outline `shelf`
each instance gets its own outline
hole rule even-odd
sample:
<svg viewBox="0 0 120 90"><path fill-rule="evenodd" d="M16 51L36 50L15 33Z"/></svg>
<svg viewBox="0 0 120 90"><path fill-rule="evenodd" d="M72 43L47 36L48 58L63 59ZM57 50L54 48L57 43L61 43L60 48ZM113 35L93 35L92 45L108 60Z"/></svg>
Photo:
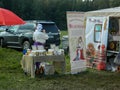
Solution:
<svg viewBox="0 0 120 90"><path fill-rule="evenodd" d="M107 53L114 53L118 54L120 52L116 51L107 50Z"/></svg>
<svg viewBox="0 0 120 90"><path fill-rule="evenodd" d="M120 36L113 36L113 41L120 41Z"/></svg>

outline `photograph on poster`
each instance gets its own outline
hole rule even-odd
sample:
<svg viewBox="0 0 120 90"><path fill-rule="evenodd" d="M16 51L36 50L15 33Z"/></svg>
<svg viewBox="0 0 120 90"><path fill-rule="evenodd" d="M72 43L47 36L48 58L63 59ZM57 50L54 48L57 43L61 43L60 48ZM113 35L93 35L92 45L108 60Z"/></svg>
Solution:
<svg viewBox="0 0 120 90"><path fill-rule="evenodd" d="M84 45L82 37L80 36L77 41L76 52L76 56L73 60L73 61L80 60L84 60L84 56L83 53L84 55L83 50L83 45L84 47L83 43Z"/></svg>

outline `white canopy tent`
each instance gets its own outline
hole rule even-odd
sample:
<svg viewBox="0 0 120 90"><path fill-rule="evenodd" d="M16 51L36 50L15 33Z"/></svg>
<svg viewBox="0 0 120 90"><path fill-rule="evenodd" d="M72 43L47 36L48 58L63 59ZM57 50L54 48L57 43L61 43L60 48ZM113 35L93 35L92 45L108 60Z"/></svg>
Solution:
<svg viewBox="0 0 120 90"><path fill-rule="evenodd" d="M114 61L114 59L117 53L119 53L120 49L120 7L115 7L113 8L102 9L100 10L90 11L85 13L86 27L85 33L86 47L86 49L87 47L86 52L90 43L91 44L92 43L95 49L95 53L97 54L98 50L99 52L98 46L102 47L103 44L105 47L106 48L102 51L102 50L103 49L99 50L105 53L104 54L105 55L102 55L103 53L102 53L97 56L99 57L95 56L94 57L94 58L91 64L90 60L92 60L92 58L89 58L90 56L86 54L88 61L90 64L88 65L93 65L95 62L96 60L97 62L96 66L97 66L99 62L100 64L99 60L101 60L101 58L102 58L102 61L109 62L110 62L110 58L108 57L112 57ZM110 35L113 38L111 39L110 40ZM99 56L104 56L104 58L102 57L100 57ZM95 59L97 58L97 60Z"/></svg>
<svg viewBox="0 0 120 90"><path fill-rule="evenodd" d="M120 7L113 7L115 8L110 8L98 10L86 12L85 14L86 18L88 16L105 16L116 17L120 17Z"/></svg>

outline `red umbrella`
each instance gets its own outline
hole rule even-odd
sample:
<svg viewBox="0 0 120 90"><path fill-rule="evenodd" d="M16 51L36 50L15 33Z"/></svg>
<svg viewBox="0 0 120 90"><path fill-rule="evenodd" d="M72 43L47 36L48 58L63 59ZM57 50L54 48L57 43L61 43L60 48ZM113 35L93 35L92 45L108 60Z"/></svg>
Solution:
<svg viewBox="0 0 120 90"><path fill-rule="evenodd" d="M18 16L11 11L6 9L0 8L0 25L11 25L24 24L26 22L24 21Z"/></svg>

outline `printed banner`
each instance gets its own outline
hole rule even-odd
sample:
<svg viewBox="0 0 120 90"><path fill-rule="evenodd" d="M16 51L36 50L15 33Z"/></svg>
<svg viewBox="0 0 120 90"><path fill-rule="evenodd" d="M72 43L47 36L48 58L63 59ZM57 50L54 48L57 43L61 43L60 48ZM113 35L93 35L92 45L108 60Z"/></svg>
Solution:
<svg viewBox="0 0 120 90"><path fill-rule="evenodd" d="M108 37L108 26L109 18L105 17L88 17L86 23L85 40L86 38L86 54L87 64L89 67L102 68L104 69L105 68L106 56L107 41ZM99 65L102 64L101 66ZM101 67L102 66L104 67Z"/></svg>
<svg viewBox="0 0 120 90"><path fill-rule="evenodd" d="M85 32L84 29L85 31L84 24L84 13L82 12L67 12L67 24L69 36L69 43L70 55L71 71L72 74L75 74L85 70L86 68L85 54L84 56L85 53L85 38L84 34L85 36Z"/></svg>

